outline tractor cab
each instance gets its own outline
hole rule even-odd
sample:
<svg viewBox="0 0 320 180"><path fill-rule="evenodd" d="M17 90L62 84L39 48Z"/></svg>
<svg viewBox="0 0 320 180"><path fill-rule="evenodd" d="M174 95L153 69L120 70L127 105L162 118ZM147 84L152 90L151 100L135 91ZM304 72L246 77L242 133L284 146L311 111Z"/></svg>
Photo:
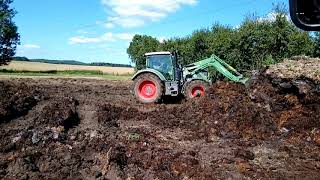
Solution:
<svg viewBox="0 0 320 180"><path fill-rule="evenodd" d="M146 67L149 69L153 69L158 71L168 80L173 80L175 75L175 71L176 59L170 52L154 52L150 53L146 53L145 55L146 57Z"/></svg>

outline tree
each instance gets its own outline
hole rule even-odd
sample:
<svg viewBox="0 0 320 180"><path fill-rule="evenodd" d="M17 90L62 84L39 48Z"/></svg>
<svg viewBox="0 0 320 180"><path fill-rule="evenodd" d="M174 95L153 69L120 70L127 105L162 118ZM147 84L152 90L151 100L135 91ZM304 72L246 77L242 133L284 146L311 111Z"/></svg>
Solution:
<svg viewBox="0 0 320 180"><path fill-rule="evenodd" d="M316 32L315 34L314 41L314 46L315 44L313 55L315 57L320 57L320 32Z"/></svg>
<svg viewBox="0 0 320 180"><path fill-rule="evenodd" d="M127 50L127 52L132 61L132 62L136 64L136 69L139 70L145 67L145 63L146 61L144 55L145 53L157 51L159 48L160 43L157 39L150 36L143 35L135 35Z"/></svg>
<svg viewBox="0 0 320 180"><path fill-rule="evenodd" d="M208 37L209 50L208 51L207 57L214 53L214 54L223 59L228 63L231 65L236 67L240 58L238 49L236 48L239 41L237 30L232 28L228 26L224 26L218 23L216 23L211 27L211 31Z"/></svg>
<svg viewBox="0 0 320 180"><path fill-rule="evenodd" d="M312 56L315 51L316 46L315 45L311 38L309 33L301 31L296 29L290 34L289 38L288 49L289 57L293 56L302 55Z"/></svg>
<svg viewBox="0 0 320 180"><path fill-rule="evenodd" d="M189 61L191 61L190 58L192 55L191 47L190 44L191 44L190 41L191 41L189 37L184 37L186 38L176 38L167 40L160 44L160 48L159 49L163 51L168 51L173 52L177 50L179 51L178 62L179 64L184 65L188 64Z"/></svg>
<svg viewBox="0 0 320 180"><path fill-rule="evenodd" d="M13 1L14 0L0 0L0 65L2 65L6 64L11 61L12 58L15 54L16 48L17 46L20 42L20 37L17 31L17 27L13 21L13 17L15 16L16 12L14 9L10 8L10 6Z"/></svg>

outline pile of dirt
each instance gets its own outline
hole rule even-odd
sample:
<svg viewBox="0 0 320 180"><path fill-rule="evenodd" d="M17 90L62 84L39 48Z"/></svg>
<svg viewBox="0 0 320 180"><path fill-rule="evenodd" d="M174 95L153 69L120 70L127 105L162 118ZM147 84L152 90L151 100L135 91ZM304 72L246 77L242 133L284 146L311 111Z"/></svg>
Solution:
<svg viewBox="0 0 320 180"><path fill-rule="evenodd" d="M191 101L174 108L169 108L163 107L148 116L153 124L167 128L177 127L191 130L194 134L189 138L206 138L209 140L212 134L221 137L267 139L280 134L284 131L288 134L299 131L309 132L316 128L320 128L320 101L319 97L320 93L312 90L302 96L298 91L292 91L288 93L278 84L273 82L268 75L261 73L251 82L250 88L247 88L243 85L225 82L218 82L210 89L209 96L199 100Z"/></svg>
<svg viewBox="0 0 320 180"><path fill-rule="evenodd" d="M36 127L39 127L44 124L47 125L54 127L63 126L65 130L67 130L73 127L78 125L80 120L77 111L78 101L71 97L59 97L53 99L47 104L43 107L42 112L39 116L35 118L34 123Z"/></svg>
<svg viewBox="0 0 320 180"><path fill-rule="evenodd" d="M27 114L30 109L37 105L37 103L40 99L41 98L36 90L23 84L21 85L22 89L16 87L18 86L10 84L9 84L5 82L0 82L0 123L9 121L13 119L24 115Z"/></svg>
<svg viewBox="0 0 320 180"><path fill-rule="evenodd" d="M110 127L115 126L113 127L118 127L117 121L119 120L134 119L138 119L143 118L146 114L142 112L139 112L136 108L130 107L126 107L113 105L109 103L105 104L100 104L96 114L95 115L97 118L99 123L103 124Z"/></svg>
<svg viewBox="0 0 320 180"><path fill-rule="evenodd" d="M304 77L310 79L311 79L320 83L320 59L316 58L312 58L305 56L297 56L289 59L285 59L282 63L271 65L267 71L267 74L272 76L275 77L285 79L296 79Z"/></svg>

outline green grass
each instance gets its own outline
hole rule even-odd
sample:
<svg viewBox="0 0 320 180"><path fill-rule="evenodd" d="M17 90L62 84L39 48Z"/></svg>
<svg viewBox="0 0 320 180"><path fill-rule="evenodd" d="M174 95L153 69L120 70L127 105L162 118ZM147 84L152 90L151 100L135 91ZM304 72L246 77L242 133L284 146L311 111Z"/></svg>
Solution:
<svg viewBox="0 0 320 180"><path fill-rule="evenodd" d="M42 77L40 76L49 77L53 76L56 77L94 77L103 78L111 80L126 80L131 78L133 74L123 74L113 73L107 74L100 71L92 70L74 70L58 71L54 70L50 71L28 71L24 70L22 71L12 70L0 69L0 75L23 76L35 76Z"/></svg>

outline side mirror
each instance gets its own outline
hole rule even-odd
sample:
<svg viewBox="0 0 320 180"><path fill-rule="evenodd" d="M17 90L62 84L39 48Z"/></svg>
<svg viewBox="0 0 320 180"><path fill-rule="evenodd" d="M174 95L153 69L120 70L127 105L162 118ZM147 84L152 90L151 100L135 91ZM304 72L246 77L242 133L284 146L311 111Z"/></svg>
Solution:
<svg viewBox="0 0 320 180"><path fill-rule="evenodd" d="M291 18L294 24L301 29L308 31L320 31L320 0L289 0Z"/></svg>

